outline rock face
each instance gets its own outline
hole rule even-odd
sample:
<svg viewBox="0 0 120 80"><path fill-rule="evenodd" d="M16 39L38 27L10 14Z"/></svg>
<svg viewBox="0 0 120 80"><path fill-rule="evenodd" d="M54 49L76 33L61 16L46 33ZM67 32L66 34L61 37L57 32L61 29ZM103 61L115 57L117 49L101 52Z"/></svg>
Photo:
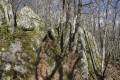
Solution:
<svg viewBox="0 0 120 80"><path fill-rule="evenodd" d="M35 73L35 65L37 57L38 50L41 45L41 42L46 33L45 32L45 28L44 23L40 18L39 16L35 14L33 10L32 10L26 6L19 11L17 13L17 26L14 30L14 19L12 11L12 7L11 6L8 2L7 0L1 0L0 3L0 67L0 80L14 80L12 79L19 80L29 80L29 79L33 80L33 77ZM11 32L6 32L9 30ZM13 34L8 34L11 33Z"/></svg>
<svg viewBox="0 0 120 80"><path fill-rule="evenodd" d="M81 74L85 79L89 79L87 78L89 74L89 70L90 72L94 72L94 68L95 70L100 69L101 65L100 67L101 63L101 58L99 53L98 50L95 39L94 38L91 33L81 28L79 30L80 37L79 35L79 40L77 41L81 42L77 44L79 44L78 49L82 51L77 53L80 53L78 54L83 53L81 55L81 59L80 64L81 70L83 74Z"/></svg>
<svg viewBox="0 0 120 80"><path fill-rule="evenodd" d="M15 39L14 43L11 43L9 48L10 52L14 54L19 51L20 53L22 50L22 44L19 39Z"/></svg>
<svg viewBox="0 0 120 80"><path fill-rule="evenodd" d="M2 55L2 61L10 63L14 63L15 62L15 58L14 54L12 54L9 52L3 52Z"/></svg>
<svg viewBox="0 0 120 80"><path fill-rule="evenodd" d="M61 48L61 43L60 36L58 36L54 31L54 34L49 33L51 32L46 33L45 28L45 24L38 15L36 15L32 9L26 6L17 12L16 17L17 25L15 29L14 28L14 18L11 5L8 2L8 0L1 0L0 3L0 80L35 80L35 75L37 71L37 75L39 79L37 80L44 80L46 79L51 80L49 79L56 80L71 80L69 79L76 80L80 80L84 79L88 80L89 74L90 71L92 75L95 75L94 71L93 66L95 63L95 69L99 69L100 67L99 63L100 61L100 57L94 37L87 31L82 28L79 29L78 39L77 44L76 50L74 53L69 51L68 47L65 47L66 51L62 53ZM67 39L66 44L66 46L68 46L67 42L68 44L69 39ZM71 25L75 28L75 24ZM76 31L74 30L71 32L73 33ZM94 59L94 64L93 63L92 59ZM65 35L65 30L64 32L63 32ZM66 35L69 36L69 34ZM11 33L13 34L8 34Z"/></svg>
<svg viewBox="0 0 120 80"><path fill-rule="evenodd" d="M34 42L35 42L35 46L39 47L40 45L40 43L43 38L45 34L44 33L45 30L44 23L40 18L38 15L36 15L32 9L26 6L25 7L21 9L21 10L17 12L17 22L18 28L24 29L22 30L28 32L28 35L32 36L33 38L30 39Z"/></svg>
<svg viewBox="0 0 120 80"><path fill-rule="evenodd" d="M40 19L39 16L36 15L33 10L26 6L21 10L20 11L17 17L17 24L18 26L23 28L23 29L27 31L34 30L36 28L40 29L38 27L40 26L39 21L40 23Z"/></svg>

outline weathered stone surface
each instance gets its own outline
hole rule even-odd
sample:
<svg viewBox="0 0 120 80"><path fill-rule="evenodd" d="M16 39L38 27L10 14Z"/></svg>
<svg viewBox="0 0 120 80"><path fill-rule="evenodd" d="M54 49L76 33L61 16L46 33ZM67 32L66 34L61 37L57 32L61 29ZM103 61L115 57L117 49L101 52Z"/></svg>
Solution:
<svg viewBox="0 0 120 80"><path fill-rule="evenodd" d="M26 6L19 11L17 13L17 22L18 26L16 27L15 32L14 30L12 26L14 22L12 21L15 20L11 18L13 18L13 14L12 12L11 5L6 1L8 0L1 0L0 3L0 24L2 28L0 28L0 30L3 32L0 32L0 66L1 64L2 68L0 68L0 80L13 80L13 77L15 77L15 79L15 80L19 79L20 80L29 80L29 78L32 78L31 80L34 78L31 77L35 76L35 65L38 51L37 53L37 51L41 45L42 40L45 35L45 28L44 23L40 18L38 15L36 15L32 9ZM9 34L8 35L7 30L11 30L14 31L14 33L13 34ZM8 17L9 15L10 19ZM16 77L14 76L18 76ZM22 79L23 78L25 79Z"/></svg>
<svg viewBox="0 0 120 80"><path fill-rule="evenodd" d="M44 31L45 33L45 27L44 23L40 18L38 15L36 15L32 9L26 6L25 7L21 9L21 10L17 12L17 24L19 28L21 28L26 31L34 31L32 32L28 32L28 35L30 35L32 43L33 42L35 42L35 46L33 48L34 50L37 46L37 49L40 45L41 41L41 38L42 40L45 35Z"/></svg>
<svg viewBox="0 0 120 80"><path fill-rule="evenodd" d="M16 65L14 68L14 70L22 74L26 74L24 73L28 72L26 67L22 65Z"/></svg>
<svg viewBox="0 0 120 80"><path fill-rule="evenodd" d="M18 12L17 21L18 26L23 28L24 30L29 31L34 30L37 26L38 28L40 24L38 23L40 20L39 16L36 15L32 9L26 6L19 11L21 12Z"/></svg>
<svg viewBox="0 0 120 80"><path fill-rule="evenodd" d="M0 3L1 7L0 8L0 24L4 27L6 27L2 25L7 25L7 28L8 26L10 31L15 33L11 35L7 33L7 29L4 29L3 28L3 33L0 32L2 34L0 37L0 65L2 68L0 67L0 78L2 75L2 79L1 77L0 80L13 80L13 76L15 80L34 80L35 78L36 61L38 56L38 51L39 53L39 57L40 59L37 64L39 80L44 80L43 76L44 77L52 77L53 80L56 80L62 76L64 80L70 79L72 70L74 69L73 73L74 77L75 80L79 80L81 76L86 79L88 79L89 74L89 70L94 76L94 73L91 59L90 58L90 54L91 52L97 66L95 67L99 68L99 54L95 40L91 33L87 31L82 28L79 29L78 39L76 52L75 50L74 53L68 51L69 34L67 34L68 39L66 39L65 43L67 47L65 47L66 49L65 53L63 52L62 54L61 49L61 44L60 40L61 36L56 35L56 33L52 30L51 30L53 34L52 34L55 38L55 40L50 39L49 33L47 36L45 30L45 25L38 15L36 15L32 9L26 6L17 12L17 17L16 15L17 21L17 25L15 31L13 28L15 27L12 27L14 23L13 15L11 5L6 1L8 0L1 0ZM76 32L75 31L75 22L73 20L74 24L71 25L74 26L72 33ZM78 59L78 61L77 65L75 64L77 59ZM67 52L67 57L65 54L65 59L63 53L66 54ZM65 35L66 31L64 30L65 28L63 30L63 31ZM44 39L46 34L46 38L44 42L43 37ZM53 75L52 73L54 73L54 77ZM9 15L10 19L8 17ZM42 46L40 45L43 44Z"/></svg>
<svg viewBox="0 0 120 80"><path fill-rule="evenodd" d="M10 71L11 67L10 63L6 63L8 64L5 64L5 71Z"/></svg>
<svg viewBox="0 0 120 80"><path fill-rule="evenodd" d="M15 61L15 55L9 52L3 52L2 55L2 61L10 63L14 63Z"/></svg>
<svg viewBox="0 0 120 80"><path fill-rule="evenodd" d="M13 52L13 54L17 52L21 52L22 50L22 44L19 39L15 39L14 43L11 43L9 49L12 54Z"/></svg>

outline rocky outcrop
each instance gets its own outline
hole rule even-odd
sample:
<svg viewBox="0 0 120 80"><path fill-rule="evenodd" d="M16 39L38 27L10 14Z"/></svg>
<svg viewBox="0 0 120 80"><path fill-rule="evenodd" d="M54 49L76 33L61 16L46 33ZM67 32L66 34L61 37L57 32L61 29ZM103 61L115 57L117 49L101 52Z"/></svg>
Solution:
<svg viewBox="0 0 120 80"><path fill-rule="evenodd" d="M40 23L39 25L40 20L39 16L35 14L33 10L30 8L26 6L23 8L21 8L23 9L19 11L17 17L17 23L18 27L22 27L24 29L22 30L30 31L35 29L35 28L39 29Z"/></svg>
<svg viewBox="0 0 120 80"><path fill-rule="evenodd" d="M90 32L85 30L82 28L80 28L79 31L80 37L79 35L78 43L79 45L78 46L79 52L78 52L81 56L80 64L81 66L80 67L83 74L80 74L86 79L88 79L88 77L92 71L92 75L95 74L93 75L97 74L94 72L98 70L101 68L101 57L99 51L98 53L98 49L95 39ZM93 76L96 77L97 79L97 76ZM80 51L81 49L81 53Z"/></svg>
<svg viewBox="0 0 120 80"><path fill-rule="evenodd" d="M0 80L14 80L12 79L18 80L16 79L31 80L29 79L33 80L35 72L35 67L37 56L38 50L41 45L41 42L46 33L45 32L45 28L44 23L40 18L38 15L36 15L32 9L26 6L17 12L17 17L16 15L17 21L17 26L14 30L14 20L13 16L12 9L11 5L9 4L7 0L1 0L0 3L0 39L0 75ZM13 34L8 34L10 32L7 32L8 30Z"/></svg>
<svg viewBox="0 0 120 80"><path fill-rule="evenodd" d="M65 42L65 47L64 52L62 52L61 47L61 38L63 38L59 35L57 35L57 31L53 29L54 30L54 34L50 33L53 31L46 33L45 28L45 24L39 16L35 14L33 10L30 8L26 6L20 10L16 13L16 17L17 25L15 29L14 28L14 19L11 6L8 2L7 0L1 0L0 3L0 80L35 80L35 78L39 80L51 79L56 80L75 80L84 79L88 80L90 75L92 74L94 78L95 74L95 72L94 71L100 68L100 57L95 40L91 33L81 28L78 31L78 40L77 40L75 45L76 45L75 51L69 51L68 47L69 45L68 46L69 37ZM70 33L66 34L67 29L65 32L64 30L65 28L61 30L63 30L63 34L67 35L68 38ZM74 28L72 32L72 35L75 31L75 24L73 24ZM8 30L12 33L13 34L8 34ZM64 24L62 24L63 26L64 28ZM70 31L68 27L69 33ZM65 39L67 38L62 37Z"/></svg>
<svg viewBox="0 0 120 80"><path fill-rule="evenodd" d="M37 46L37 49L40 45L40 43L45 35L44 31L45 33L45 27L44 23L40 18L38 15L36 15L32 9L26 6L25 7L21 9L21 10L17 12L17 24L18 28L19 28L26 32L27 34L28 32L28 36L29 35L34 38L31 38L31 39L34 43L35 41L35 47L34 45L35 49Z"/></svg>

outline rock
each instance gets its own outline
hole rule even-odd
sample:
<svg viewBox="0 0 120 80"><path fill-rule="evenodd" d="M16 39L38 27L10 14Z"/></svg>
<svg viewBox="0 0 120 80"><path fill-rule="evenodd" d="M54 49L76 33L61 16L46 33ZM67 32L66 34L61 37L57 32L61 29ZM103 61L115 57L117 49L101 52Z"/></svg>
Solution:
<svg viewBox="0 0 120 80"><path fill-rule="evenodd" d="M10 80L10 78L11 77L7 76L6 80Z"/></svg>
<svg viewBox="0 0 120 80"><path fill-rule="evenodd" d="M39 16L36 15L32 9L26 6L19 11L21 12L18 12L17 21L17 23L18 27L22 27L24 29L22 30L31 31L35 29L35 27L39 27L40 24L38 23L40 20Z"/></svg>
<svg viewBox="0 0 120 80"><path fill-rule="evenodd" d="M14 68L14 70L22 74L25 74L27 72L27 68L25 66L21 65L16 65Z"/></svg>
<svg viewBox="0 0 120 80"><path fill-rule="evenodd" d="M2 55L2 61L9 63L14 63L15 61L15 55L9 52L3 52Z"/></svg>
<svg viewBox="0 0 120 80"><path fill-rule="evenodd" d="M6 71L10 71L11 67L12 66L8 63L6 64L5 65L5 69Z"/></svg>
<svg viewBox="0 0 120 80"><path fill-rule="evenodd" d="M63 76L63 79L65 80L69 77L66 76L68 76L66 72L70 72L70 70L72 70L74 66L73 66L76 60L76 58L80 56L81 59L80 60L78 63L78 68L76 65L75 70L75 79L78 80L80 77L80 73L83 78L88 79L89 73L89 71L94 75L93 67L90 59L90 52L88 48L90 46L94 59L96 62L97 68L100 68L98 67L99 63L99 52L98 52L94 37L92 36L90 32L87 31L82 28L80 28L79 33L79 39L77 43L77 47L78 51L74 52L73 55L72 55L61 62L55 56L61 55L61 49L59 43L60 45L60 41L53 28L51 31L52 35L56 38L55 39L53 42L48 33L48 37L49 36L47 41L42 42L44 37L46 34L45 30L45 25L38 15L36 15L32 9L26 6L25 7L18 11L17 14L16 19L17 17L17 26L13 35L6 35L11 39L2 41L7 42L5 47L1 46L1 50L2 48L0 59L2 59L1 63L3 63L2 66L6 66L4 68L0 69L0 71L7 71L5 72L0 72L0 76L4 74L5 79L10 78L10 75L5 75L10 73L9 72L9 71L12 65L13 72L14 70L17 74L15 75L17 76L16 80L18 79L25 78L21 80L27 80L29 78L32 80L35 75L36 61L39 53L40 55L40 60L37 66L38 68L39 75L38 75L40 80L44 79L40 76L46 77L47 75L47 77L53 72L56 67L54 66L59 63L58 67L61 67L59 66L63 65L63 71L62 73L60 76L59 74L60 72L61 71L57 70L54 77L53 76L53 80L57 80L59 78L57 77ZM1 0L0 3L3 7L4 8L0 8L1 13L0 16L0 24L7 24L4 22L3 21L5 17L5 21L10 25L8 26L10 31L14 30L12 26L14 22L12 18L13 18L13 13L10 11L12 10L11 7L7 1L8 0ZM67 38L68 37L65 42L66 45L67 46L69 45L67 44L69 40L69 34L67 34ZM6 11L3 14L2 9ZM45 44L44 45L42 48L41 43ZM64 35L65 34L67 30L65 32L63 28ZM75 30L73 29L72 33L74 33ZM41 51L42 52L38 53L40 49ZM6 2L7 6L6 8L5 4ZM10 16L10 19L8 19L8 16ZM75 24L71 25L75 27ZM89 42L87 42L86 38L87 38ZM68 50L67 47L66 47L66 50ZM61 75L63 74L65 74L66 75ZM23 77L19 76L22 75ZM60 58L61 60L61 56L60 56ZM0 80L2 80L1 77ZM72 63L70 64L67 63ZM3 5L4 3L4 7ZM85 34L84 32L85 30ZM80 68L80 72L79 70Z"/></svg>
<svg viewBox="0 0 120 80"><path fill-rule="evenodd" d="M3 51L5 51L5 48L0 49Z"/></svg>
<svg viewBox="0 0 120 80"><path fill-rule="evenodd" d="M29 33L26 35L29 35L29 37L32 43L34 43L34 45L32 44L30 45L34 47L31 49L35 50L39 48L42 40L45 35L45 24L44 23L38 15L36 15L32 9L26 6L25 7L21 9L21 10L17 12L17 22L18 28L22 28L26 33Z"/></svg>
<svg viewBox="0 0 120 80"><path fill-rule="evenodd" d="M18 74L15 73L15 76L17 76L16 80L19 78L20 80L21 78L21 76L17 75L20 74L24 75L25 79L21 79L23 80L26 80L28 76L28 78L29 78L35 75L35 66L37 55L37 50L40 48L42 40L46 34L48 32L45 32L45 25L44 23L38 15L36 15L32 9L26 6L19 11L17 13L17 17L16 15L17 21L17 25L15 31L14 30L14 16L12 11L12 7L10 3L8 3L8 0L0 0L0 27L2 27L4 31L4 34L2 34L2 39L0 39L1 43L3 43L4 44L0 45L0 80L11 80L11 74L12 76L11 70L14 74L14 71L18 73ZM10 33L14 33L12 34L8 34L7 30L9 30ZM48 69L43 67L43 72L45 68L46 69ZM2 69L1 67L2 65ZM43 73L45 73L44 71ZM49 68L49 65L48 66Z"/></svg>
<svg viewBox="0 0 120 80"><path fill-rule="evenodd" d="M22 44L19 39L15 39L15 42L10 44L10 45L9 49L12 54L13 52L13 54L17 52L21 52L22 50Z"/></svg>
<svg viewBox="0 0 120 80"><path fill-rule="evenodd" d="M82 28L79 29L79 35L80 33L78 44L82 46L78 46L79 50L78 48L79 52L79 53L81 56L80 64L83 64L79 67L82 67L80 68L83 74L81 75L85 78L87 76L88 76L89 71L92 72L94 72L93 69L94 71L93 66L95 63L96 64L95 67L95 69L100 69L101 68L100 64L101 66L101 61L100 52L99 54L98 49L95 39L92 34L88 31ZM91 58L94 60L94 64L93 65ZM82 53L81 55L80 49L82 49Z"/></svg>
<svg viewBox="0 0 120 80"><path fill-rule="evenodd" d="M27 59L28 57L29 56L25 53L22 53L22 56L20 56L24 59Z"/></svg>

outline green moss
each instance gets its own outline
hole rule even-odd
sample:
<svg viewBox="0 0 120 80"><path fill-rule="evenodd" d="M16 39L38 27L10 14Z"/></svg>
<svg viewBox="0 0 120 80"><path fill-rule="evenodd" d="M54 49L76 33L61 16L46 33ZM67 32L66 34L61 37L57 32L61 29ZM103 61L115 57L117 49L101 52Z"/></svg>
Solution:
<svg viewBox="0 0 120 80"><path fill-rule="evenodd" d="M10 43L14 41L16 38L20 39L20 40L22 44L22 49L24 53L26 53L29 58L29 60L25 61L26 64L25 65L27 68L29 72L25 74L24 73L25 79L26 80L30 80L28 79L32 76L30 75L34 75L35 66L34 65L36 61L37 55L35 51L35 50L32 49L36 46L37 42L36 42L37 40L36 39L40 40L37 38L43 39L40 37L44 37L45 33L44 35L45 27L44 29L44 24L43 22L39 22L41 23L40 27L41 25L40 30L42 31L40 31L36 29L32 31L25 31L21 28L20 27L16 27L14 32L13 34L9 34L8 29L9 25L8 27L6 20L4 19L2 26L0 28L0 52L2 48L5 48L6 51L9 47ZM20 64L22 64L22 61L18 60L18 55L15 55L17 59L17 63ZM51 59L50 64L53 65L54 61L55 60ZM9 72L4 72L6 77L8 75L10 75ZM19 80L21 79L17 77L15 80ZM56 53L60 51L56 50L55 49ZM21 16L19 15L17 15L17 18ZM0 56L0 60L1 62L1 58ZM20 54L22 54L21 52Z"/></svg>
<svg viewBox="0 0 120 80"><path fill-rule="evenodd" d="M16 15L16 18L19 19L21 15L19 13L18 15L19 11L18 11Z"/></svg>
<svg viewBox="0 0 120 80"><path fill-rule="evenodd" d="M0 3L0 9L3 13L4 11L4 9L2 5Z"/></svg>
<svg viewBox="0 0 120 80"><path fill-rule="evenodd" d="M24 31L21 29L20 28L18 32L17 30L15 34L14 32L14 37L17 38L19 38L21 40L22 44L23 53L24 51L31 59L30 63L34 63L36 59L36 55L34 50L33 49L34 46L32 45L35 45L35 40L32 41L32 37L34 40L33 35L34 37L34 31L29 31L31 32L25 31Z"/></svg>
<svg viewBox="0 0 120 80"><path fill-rule="evenodd" d="M23 42L23 47L25 47L27 51L27 52L34 52L32 48L33 48L33 46L31 46L35 44L35 41L33 37L34 36L34 33L33 32L25 32L25 36L23 37L22 42ZM33 40L32 39L33 39ZM28 49L28 50L27 49Z"/></svg>
<svg viewBox="0 0 120 80"><path fill-rule="evenodd" d="M12 43L13 39L13 35L11 34L9 34L8 29L8 25L4 24L0 27L0 42L1 40L0 46L0 50L3 48L7 49L9 44L10 44L11 41Z"/></svg>
<svg viewBox="0 0 120 80"><path fill-rule="evenodd" d="M48 60L49 66L51 66L51 68L54 64L55 62L52 58Z"/></svg>
<svg viewBox="0 0 120 80"><path fill-rule="evenodd" d="M24 80L28 80L35 74L34 71L31 70L32 73L29 73L29 72L25 74L24 75L25 79L24 77Z"/></svg>
<svg viewBox="0 0 120 80"><path fill-rule="evenodd" d="M22 39L23 47L23 52L25 52L31 59L31 63L34 63L36 59L36 55L34 49L33 51L31 44L33 43L29 44L31 43L27 43L31 41L28 39L24 39L23 41Z"/></svg>
<svg viewBox="0 0 120 80"><path fill-rule="evenodd" d="M9 42L5 40L2 41L1 39L2 42L0 44L0 51L1 51L3 47L6 51L8 50Z"/></svg>
<svg viewBox="0 0 120 80"><path fill-rule="evenodd" d="M60 55L61 51L60 48L54 48L53 51L56 55Z"/></svg>
<svg viewBox="0 0 120 80"><path fill-rule="evenodd" d="M6 37L6 36L8 33L8 25L4 24L0 27L0 38L2 38Z"/></svg>
<svg viewBox="0 0 120 80"><path fill-rule="evenodd" d="M65 73L63 73L64 77L62 78L65 80L69 80L67 78L67 74Z"/></svg>

